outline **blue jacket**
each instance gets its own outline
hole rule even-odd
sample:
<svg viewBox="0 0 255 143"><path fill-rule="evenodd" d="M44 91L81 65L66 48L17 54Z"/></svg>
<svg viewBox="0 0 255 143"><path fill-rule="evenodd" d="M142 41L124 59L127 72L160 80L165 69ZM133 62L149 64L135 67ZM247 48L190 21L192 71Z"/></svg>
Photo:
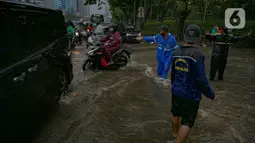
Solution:
<svg viewBox="0 0 255 143"><path fill-rule="evenodd" d="M214 99L214 93L206 77L204 61L205 60L205 56L203 54L198 48L194 47L185 46L181 46L181 47L177 49L173 52L172 59L173 57L172 66L171 77L172 89L172 93L175 97L176 96L194 101L200 101L202 98L202 93L207 97L211 99Z"/></svg>
<svg viewBox="0 0 255 143"><path fill-rule="evenodd" d="M153 42L157 44L158 45L157 50L157 52L156 57L158 61L163 62L167 62L171 60L172 53L174 49L178 47L175 37L169 33L167 38L165 40L164 37L162 35L158 34L154 36L146 36L142 39L145 41L149 42Z"/></svg>

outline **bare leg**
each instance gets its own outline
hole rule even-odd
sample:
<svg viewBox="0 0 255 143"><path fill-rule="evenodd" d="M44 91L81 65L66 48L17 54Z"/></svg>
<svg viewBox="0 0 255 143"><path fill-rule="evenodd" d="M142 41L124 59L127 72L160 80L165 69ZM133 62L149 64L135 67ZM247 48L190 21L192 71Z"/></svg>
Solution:
<svg viewBox="0 0 255 143"><path fill-rule="evenodd" d="M183 143L185 141L189 134L191 130L192 129L188 126L182 125L179 130L177 138L176 143Z"/></svg>
<svg viewBox="0 0 255 143"><path fill-rule="evenodd" d="M179 129L180 121L180 117L176 117L172 116L172 126L173 134L171 134L175 137L177 137L177 136Z"/></svg>

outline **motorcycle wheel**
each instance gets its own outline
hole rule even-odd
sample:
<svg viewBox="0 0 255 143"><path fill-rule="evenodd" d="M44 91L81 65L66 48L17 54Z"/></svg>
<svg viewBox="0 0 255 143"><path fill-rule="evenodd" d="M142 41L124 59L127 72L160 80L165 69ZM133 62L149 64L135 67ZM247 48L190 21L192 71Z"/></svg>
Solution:
<svg viewBox="0 0 255 143"><path fill-rule="evenodd" d="M114 63L124 66L126 66L128 62L128 57L124 55L121 55L118 59L117 58L115 62L114 60Z"/></svg>
<svg viewBox="0 0 255 143"><path fill-rule="evenodd" d="M83 72L84 71L94 70L95 68L95 62L91 59L87 59L83 65L82 70L83 68Z"/></svg>
<svg viewBox="0 0 255 143"><path fill-rule="evenodd" d="M131 53L127 51L127 52L122 53L124 54L125 57L126 55L126 59L127 57L129 61L131 58Z"/></svg>
<svg viewBox="0 0 255 143"><path fill-rule="evenodd" d="M60 92L60 96L63 96L68 93L69 85L68 79L68 75L67 72L63 71L65 70L60 70L59 81L60 79L61 85ZM56 99L59 100L59 99L60 98Z"/></svg>

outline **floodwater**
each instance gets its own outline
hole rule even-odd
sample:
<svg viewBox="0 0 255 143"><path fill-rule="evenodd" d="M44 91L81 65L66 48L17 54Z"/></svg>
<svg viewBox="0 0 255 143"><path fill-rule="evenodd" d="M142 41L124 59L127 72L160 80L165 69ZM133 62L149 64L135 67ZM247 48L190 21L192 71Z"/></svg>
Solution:
<svg viewBox="0 0 255 143"><path fill-rule="evenodd" d="M85 58L84 48L78 47L73 53L74 71L75 75L70 92L65 96L61 100L57 111L34 142L37 143L164 143L175 138L171 134L171 114L170 110L171 104L171 95L169 82L163 83L158 81L155 77L156 62L155 59L155 46L142 45L132 48L133 53L132 58L128 66L117 71L89 72L84 73L80 70ZM211 82L219 100L214 101L204 98L201 103L196 122L191 134L186 142L195 143L255 143L255 50L240 50L231 48L225 73L225 81L217 81ZM207 70L208 72L210 50L203 47L203 51L207 57L206 60Z"/></svg>

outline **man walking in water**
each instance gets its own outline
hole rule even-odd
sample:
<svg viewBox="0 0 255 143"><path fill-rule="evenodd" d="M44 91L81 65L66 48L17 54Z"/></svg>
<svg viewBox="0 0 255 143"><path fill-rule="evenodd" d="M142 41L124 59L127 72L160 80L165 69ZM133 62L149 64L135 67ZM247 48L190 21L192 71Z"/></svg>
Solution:
<svg viewBox="0 0 255 143"><path fill-rule="evenodd" d="M139 40L143 40L151 43L152 42L156 43L158 45L157 49L156 58L158 62L158 67L157 71L158 75L161 79L162 80L166 79L171 63L172 57L172 53L178 46L175 38L172 34L168 33L168 27L164 25L160 27L160 34L159 34L155 36L149 36L141 37L141 35L138 35L140 36L136 38Z"/></svg>
<svg viewBox="0 0 255 143"><path fill-rule="evenodd" d="M209 83L207 77L206 79L205 67L204 63L205 57L201 51L197 48L195 43L199 42L201 30L197 25L191 24L186 29L184 35L184 39L185 43L179 48L174 51L172 57L173 57L171 74L172 94L172 110L171 108L172 116L172 122L173 134L176 138L176 141L169 141L166 143L183 143L188 136L195 122L195 121L199 107L200 101L202 98L202 93L207 97L213 100L215 96L214 92Z"/></svg>

